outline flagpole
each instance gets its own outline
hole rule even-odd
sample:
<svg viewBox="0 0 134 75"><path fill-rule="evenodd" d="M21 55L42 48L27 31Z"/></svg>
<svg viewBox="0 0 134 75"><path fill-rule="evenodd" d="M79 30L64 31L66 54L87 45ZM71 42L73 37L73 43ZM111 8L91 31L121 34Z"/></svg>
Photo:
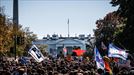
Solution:
<svg viewBox="0 0 134 75"><path fill-rule="evenodd" d="M68 25L68 38L69 36L69 18L67 23Z"/></svg>

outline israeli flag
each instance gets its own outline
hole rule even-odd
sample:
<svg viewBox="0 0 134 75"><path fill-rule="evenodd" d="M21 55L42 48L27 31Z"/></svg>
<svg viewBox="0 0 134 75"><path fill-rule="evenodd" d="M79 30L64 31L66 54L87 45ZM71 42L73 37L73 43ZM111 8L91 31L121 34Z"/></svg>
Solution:
<svg viewBox="0 0 134 75"><path fill-rule="evenodd" d="M40 62L44 60L44 56L43 55L40 51L36 46L37 45L33 45L28 52L37 62Z"/></svg>
<svg viewBox="0 0 134 75"><path fill-rule="evenodd" d="M105 67L103 59L99 52L97 48L95 46L94 50L94 54L97 67L97 69L103 69L103 71Z"/></svg>
<svg viewBox="0 0 134 75"><path fill-rule="evenodd" d="M112 44L109 44L109 46L108 57L113 57L120 58L124 60L126 60L126 59L128 55L129 54L124 51L126 50L123 50L117 47Z"/></svg>

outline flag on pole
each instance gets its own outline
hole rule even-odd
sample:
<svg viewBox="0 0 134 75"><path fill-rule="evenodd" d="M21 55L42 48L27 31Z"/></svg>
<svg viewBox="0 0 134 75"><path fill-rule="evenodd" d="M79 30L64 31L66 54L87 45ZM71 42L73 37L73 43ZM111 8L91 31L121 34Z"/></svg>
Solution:
<svg viewBox="0 0 134 75"><path fill-rule="evenodd" d="M44 56L43 55L40 51L36 46L37 45L33 45L28 52L37 62L40 62L44 60Z"/></svg>
<svg viewBox="0 0 134 75"><path fill-rule="evenodd" d="M69 20L68 18L67 24L69 24Z"/></svg>
<svg viewBox="0 0 134 75"><path fill-rule="evenodd" d="M67 22L68 26L68 38L69 36L69 18Z"/></svg>
<svg viewBox="0 0 134 75"><path fill-rule="evenodd" d="M105 67L103 59L99 52L97 48L95 46L94 50L94 54L97 67L98 70L99 68L103 70L104 70Z"/></svg>
<svg viewBox="0 0 134 75"><path fill-rule="evenodd" d="M124 60L126 60L126 59L128 55L128 53L127 53L123 50L117 47L112 44L109 44L109 46L108 57L113 57L120 58Z"/></svg>

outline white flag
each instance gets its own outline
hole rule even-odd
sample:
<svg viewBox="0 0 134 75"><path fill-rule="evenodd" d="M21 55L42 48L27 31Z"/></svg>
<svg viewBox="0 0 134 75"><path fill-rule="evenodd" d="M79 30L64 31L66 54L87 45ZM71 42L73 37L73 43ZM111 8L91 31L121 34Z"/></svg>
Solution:
<svg viewBox="0 0 134 75"><path fill-rule="evenodd" d="M37 45L33 45L28 52L37 62L40 62L44 60L44 57L40 51L36 46Z"/></svg>

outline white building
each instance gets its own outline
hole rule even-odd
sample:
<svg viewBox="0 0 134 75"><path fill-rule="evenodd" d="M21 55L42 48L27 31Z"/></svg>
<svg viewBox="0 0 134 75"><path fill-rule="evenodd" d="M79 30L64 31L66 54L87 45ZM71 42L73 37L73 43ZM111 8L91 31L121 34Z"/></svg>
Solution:
<svg viewBox="0 0 134 75"><path fill-rule="evenodd" d="M44 39L40 39L32 42L34 43L32 44L38 45L43 44L48 46L47 51L52 54L54 53L52 52L54 52L58 53L63 50L63 47L66 47L67 49L68 54L71 54L74 47L79 47L84 50L86 50L86 45L87 41L91 38L89 34L86 38L85 35L79 35L79 37L65 37L59 36L61 37L57 36L59 35L53 34L51 38L50 35L46 35L48 36L43 38Z"/></svg>

